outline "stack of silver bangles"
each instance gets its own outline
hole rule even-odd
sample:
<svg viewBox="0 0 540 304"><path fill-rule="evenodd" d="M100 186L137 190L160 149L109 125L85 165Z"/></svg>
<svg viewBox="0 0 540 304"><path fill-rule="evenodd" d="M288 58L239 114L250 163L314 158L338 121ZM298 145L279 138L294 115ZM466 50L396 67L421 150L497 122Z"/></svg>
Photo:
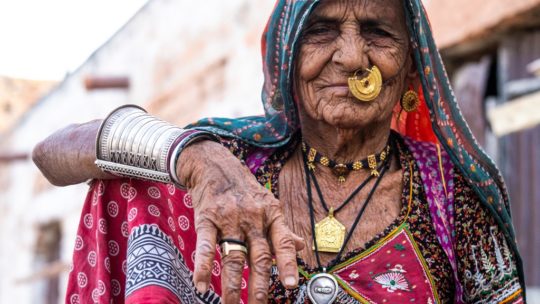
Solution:
<svg viewBox="0 0 540 304"><path fill-rule="evenodd" d="M96 165L104 171L123 176L174 184L180 188L184 188L181 184L176 172L176 164L180 154L187 145L201 139L208 139L219 142L219 137L209 132L194 130L185 130L158 119L148 114L143 108L133 105L124 105L111 112L103 122L98 133L96 141Z"/></svg>

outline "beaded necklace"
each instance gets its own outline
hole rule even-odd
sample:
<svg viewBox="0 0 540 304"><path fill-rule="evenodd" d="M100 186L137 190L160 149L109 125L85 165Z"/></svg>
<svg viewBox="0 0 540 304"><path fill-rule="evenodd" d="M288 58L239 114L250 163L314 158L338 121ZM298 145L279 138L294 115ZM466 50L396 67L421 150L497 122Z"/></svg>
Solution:
<svg viewBox="0 0 540 304"><path fill-rule="evenodd" d="M365 168L371 169L371 175L376 177L380 175L378 168L380 163L384 161L387 158L390 148L388 144L380 153L368 155L368 157L364 159L348 163L338 163L331 159L323 155L315 149L311 147L302 140L302 148L305 154L307 152L307 165L310 170L315 170L315 162L321 165L332 169L333 174L337 176L340 183L344 183L348 174L352 171L358 171Z"/></svg>

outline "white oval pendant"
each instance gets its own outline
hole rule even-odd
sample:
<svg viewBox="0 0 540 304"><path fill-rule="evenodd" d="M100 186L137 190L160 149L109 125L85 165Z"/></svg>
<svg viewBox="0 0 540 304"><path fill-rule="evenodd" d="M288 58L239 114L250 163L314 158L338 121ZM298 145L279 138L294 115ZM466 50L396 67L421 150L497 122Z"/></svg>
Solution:
<svg viewBox="0 0 540 304"><path fill-rule="evenodd" d="M328 304L333 303L337 296L338 290L338 284L336 280L332 275L325 273L321 273L314 276L309 280L307 288L308 295L311 301L316 304Z"/></svg>

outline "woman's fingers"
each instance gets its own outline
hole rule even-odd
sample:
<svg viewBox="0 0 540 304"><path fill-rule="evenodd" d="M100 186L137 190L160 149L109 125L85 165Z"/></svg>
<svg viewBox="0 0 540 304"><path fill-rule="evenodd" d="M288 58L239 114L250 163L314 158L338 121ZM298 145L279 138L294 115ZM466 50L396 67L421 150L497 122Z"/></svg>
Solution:
<svg viewBox="0 0 540 304"><path fill-rule="evenodd" d="M197 289L200 293L205 293L207 290L210 283L212 269L215 256L217 232L216 228L212 222L206 219L198 219L196 225L197 238L195 256L194 282Z"/></svg>
<svg viewBox="0 0 540 304"><path fill-rule="evenodd" d="M305 240L301 237L292 232L290 232L294 242L295 246L297 252L303 250L305 247Z"/></svg>
<svg viewBox="0 0 540 304"><path fill-rule="evenodd" d="M272 263L272 257L267 239L260 237L250 237L248 233L249 251L249 262L250 270L248 288L249 293L248 297L248 301L250 304L255 303L268 303L268 294L270 274Z"/></svg>
<svg viewBox="0 0 540 304"><path fill-rule="evenodd" d="M268 299L269 280L271 271L273 254L275 254L280 275L280 279L287 288L296 288L298 280L298 273L296 259L296 252L304 247L303 240L290 232L285 223L280 204L266 189L257 189L249 193L236 189L239 185L233 181L218 185L214 182L192 189L193 197L200 204L194 204L197 233L197 242L194 279L197 289L201 292L206 292L210 282L217 238L224 240L228 238L235 239L239 241L247 241L248 255L236 249L222 256L222 269L221 273L222 297L224 303L238 303L240 299L243 273L246 257L249 261L250 268L248 298L250 303L266 303ZM261 187L254 180L253 186ZM250 187L251 183L241 185ZM216 179L222 181L226 179Z"/></svg>
<svg viewBox="0 0 540 304"><path fill-rule="evenodd" d="M284 286L289 289L296 288L298 281L298 273L296 255L297 251L303 249L304 243L302 239L292 233L285 224L283 215L279 214L275 218L271 224L269 232L270 237L276 258L277 265L280 279Z"/></svg>
<svg viewBox="0 0 540 304"><path fill-rule="evenodd" d="M222 264L221 280L222 296L222 300L224 304L236 304L240 302L241 290L241 284L243 271L246 259L246 255L244 252L237 250L231 250L227 255L223 255L221 260Z"/></svg>

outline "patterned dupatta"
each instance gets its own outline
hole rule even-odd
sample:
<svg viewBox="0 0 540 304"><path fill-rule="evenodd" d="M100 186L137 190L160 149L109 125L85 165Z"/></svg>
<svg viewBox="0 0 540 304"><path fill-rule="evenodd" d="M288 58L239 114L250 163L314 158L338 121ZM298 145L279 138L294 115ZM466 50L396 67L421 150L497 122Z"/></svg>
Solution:
<svg viewBox="0 0 540 304"><path fill-rule="evenodd" d="M422 86L416 90L422 98L419 110L411 115L402 115L399 108L395 109L395 116L393 128L402 134L417 140L438 143L448 155L454 165L467 179L485 206L493 216L503 232L516 258L521 282L525 287L522 268L522 261L518 252L510 214L509 199L503 179L497 167L477 143L461 113L433 37L427 14L420 0L404 0L403 3L415 62ZM257 147L280 147L286 145L295 133L301 131L294 97L292 93L293 72L300 34L307 19L320 0L278 0L271 15L262 38L262 51L265 82L262 91L262 100L265 112L265 116L254 116L235 119L219 118L209 118L201 120L189 127L208 130L220 135L237 138Z"/></svg>

